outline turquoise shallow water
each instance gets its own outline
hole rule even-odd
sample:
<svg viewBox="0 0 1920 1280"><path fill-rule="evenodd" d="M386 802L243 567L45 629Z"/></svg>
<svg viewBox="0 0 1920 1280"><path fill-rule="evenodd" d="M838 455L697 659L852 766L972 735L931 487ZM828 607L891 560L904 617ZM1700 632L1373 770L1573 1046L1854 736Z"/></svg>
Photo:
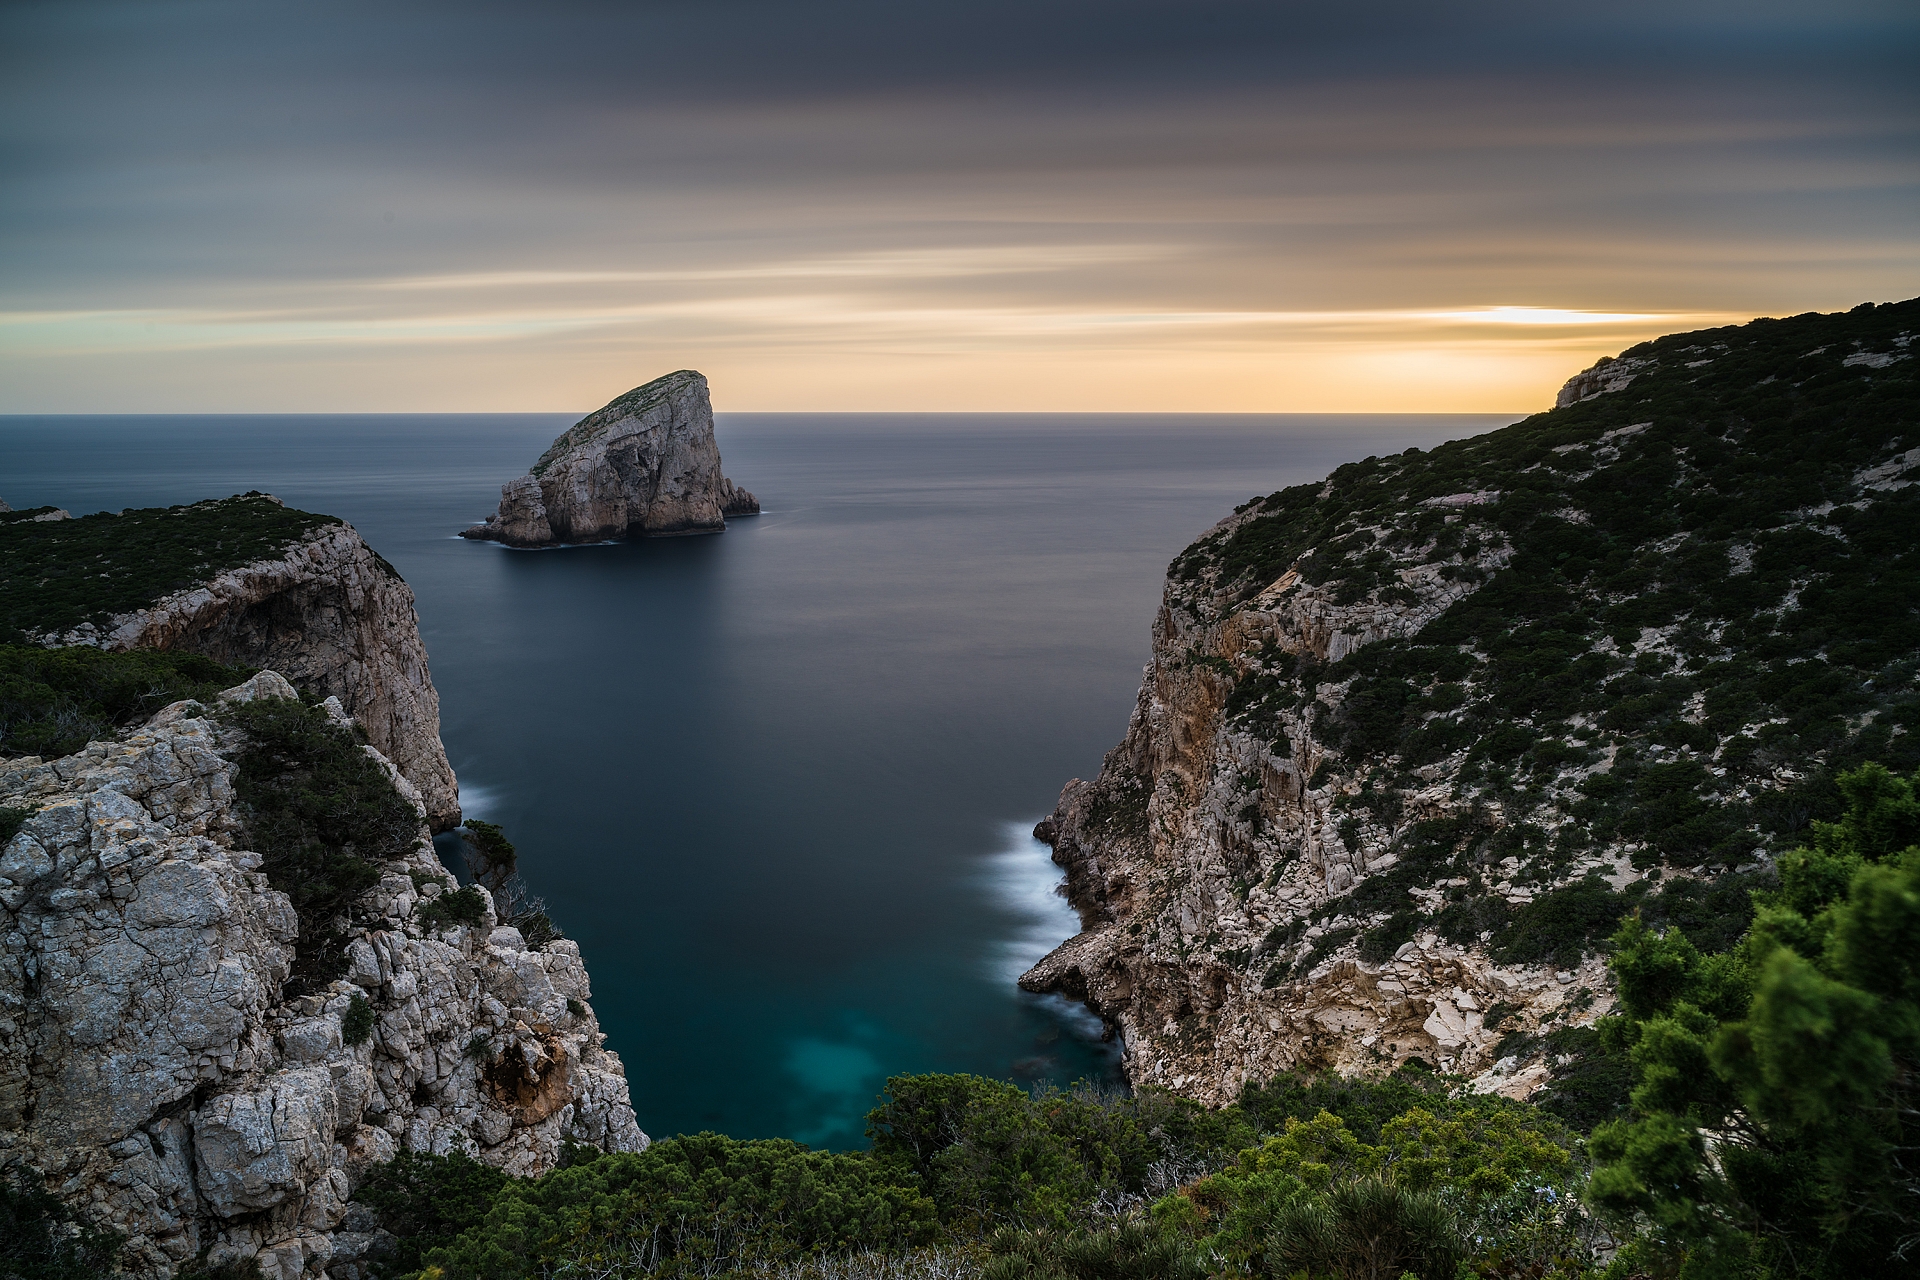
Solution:
<svg viewBox="0 0 1920 1280"><path fill-rule="evenodd" d="M1340 462L1478 433L1513 417L1244 415L720 415L719 436L728 475L760 496L766 511L718 536L519 553L450 536L492 508L500 482L523 469L575 415L496 415L0 418L0 498L85 511L166 504L254 489L351 520L414 586L443 713L443 733L470 815L503 823L555 918L584 948L608 1042L624 1056L641 1125L655 1135L705 1128L843 1147L861 1144L861 1117L889 1073L960 1069L1027 1081L1114 1078L1115 1057L1084 1010L1018 993L1011 979L1076 927L1045 849L1026 835L1069 777L1090 775L1126 728L1166 563L1190 540L1248 496L1319 478Z"/></svg>

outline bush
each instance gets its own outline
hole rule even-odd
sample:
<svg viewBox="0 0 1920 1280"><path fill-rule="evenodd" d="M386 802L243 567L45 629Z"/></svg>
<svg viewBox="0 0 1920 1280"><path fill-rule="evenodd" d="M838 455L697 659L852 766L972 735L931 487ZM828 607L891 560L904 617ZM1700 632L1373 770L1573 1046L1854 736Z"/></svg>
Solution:
<svg viewBox="0 0 1920 1280"><path fill-rule="evenodd" d="M476 926L485 921L486 901L478 887L468 886L456 891L443 893L421 908L419 917L422 923L431 930L441 930L455 925Z"/></svg>
<svg viewBox="0 0 1920 1280"><path fill-rule="evenodd" d="M990 1239L991 1258L981 1273L982 1280L1206 1280L1207 1268L1187 1242L1146 1222L1136 1220L1101 1229L1066 1234L1052 1229L1021 1230L1003 1229Z"/></svg>
<svg viewBox="0 0 1920 1280"><path fill-rule="evenodd" d="M658 1141L642 1153L617 1153L555 1171L537 1180L507 1184L481 1220L451 1242L425 1251L425 1260L448 1280L490 1280L617 1264L661 1276L708 1275L765 1267L811 1254L911 1247L931 1242L936 1230L935 1206L916 1188L864 1153L828 1154L784 1140L743 1141L707 1133Z"/></svg>
<svg viewBox="0 0 1920 1280"><path fill-rule="evenodd" d="M392 1261L394 1273L404 1274L419 1270L428 1251L450 1245L461 1233L480 1224L512 1179L502 1171L457 1151L443 1157L404 1151L385 1164L372 1166L354 1198L373 1210L381 1226L398 1238L398 1249Z"/></svg>
<svg viewBox="0 0 1920 1280"><path fill-rule="evenodd" d="M8 1280L91 1280L114 1271L124 1240L118 1233L85 1225L74 1212L39 1185L37 1179L18 1181L11 1175L0 1178L0 1276Z"/></svg>
<svg viewBox="0 0 1920 1280"><path fill-rule="evenodd" d="M38 522L16 520L0 522L0 640L25 639L24 632L57 631L138 609L168 594L200 583L220 572L272 556L314 528L340 523L336 518L289 509L263 494L254 493L183 506L104 513L67 520Z"/></svg>
<svg viewBox="0 0 1920 1280"><path fill-rule="evenodd" d="M375 1016L370 1002L361 994L355 993L349 997L349 1006L342 1018L342 1035L344 1043L349 1046L357 1046L364 1043L370 1038L375 1022Z"/></svg>
<svg viewBox="0 0 1920 1280"><path fill-rule="evenodd" d="M210 702L218 692L242 682L253 673L252 669L226 666L196 654L153 651L110 653L88 647L48 648L0 643L0 756L38 755L49 759L74 753L91 741L111 739L119 729L144 720L171 702L194 699Z"/></svg>
<svg viewBox="0 0 1920 1280"><path fill-rule="evenodd" d="M363 751L353 736L319 709L292 699L261 699L228 707L223 716L247 734L248 744L240 755L236 789L244 819L244 837L263 858L262 868L272 886L290 895L300 928L290 994L319 988L345 971L346 926L356 901L380 879L379 862L403 856L419 844L421 819L411 804L397 792L387 772Z"/></svg>

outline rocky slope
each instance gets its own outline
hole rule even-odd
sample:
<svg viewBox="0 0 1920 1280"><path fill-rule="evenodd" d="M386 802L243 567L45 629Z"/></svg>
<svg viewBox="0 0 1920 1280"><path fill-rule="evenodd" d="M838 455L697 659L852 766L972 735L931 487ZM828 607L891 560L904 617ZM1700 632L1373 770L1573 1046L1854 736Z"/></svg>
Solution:
<svg viewBox="0 0 1920 1280"><path fill-rule="evenodd" d="M707 381L697 372L682 369L623 394L558 437L527 474L503 485L500 507L486 522L463 531L462 536L522 547L598 542L637 536L720 532L727 517L759 514L758 500L722 476Z"/></svg>
<svg viewBox="0 0 1920 1280"><path fill-rule="evenodd" d="M1038 834L1052 843L1085 928L1022 978L1023 987L1085 999L1123 1040L1130 1079L1218 1102L1284 1068L1380 1071L1412 1057L1477 1077L1477 1087L1525 1096L1566 1065L1555 1037L1611 1007L1600 946L1625 910L1684 929L1704 947L1727 946L1776 850L1832 805L1832 772L1864 759L1915 768L1920 659L1920 407L1912 351L1920 302L1663 337L1572 378L1554 410L1483 437L1344 466L1327 481L1248 502L1174 561L1129 732L1093 781L1072 781Z"/></svg>
<svg viewBox="0 0 1920 1280"><path fill-rule="evenodd" d="M0 807L32 811L0 855L0 1165L43 1171L49 1187L92 1219L127 1232L136 1275L169 1276L182 1262L258 1259L270 1280L327 1275L347 1280L373 1275L383 1238L350 1198L365 1168L403 1149L441 1153L460 1148L518 1174L551 1168L565 1139L623 1151L642 1148L619 1058L603 1049L577 947L563 940L532 951L513 928L499 928L484 889L467 890L470 924L432 910L454 887L432 852L420 793L373 747L364 749L419 819L409 851L387 859L347 917L343 973L291 998L282 994L309 926L250 849L236 788L250 742L226 708L176 702L130 735L58 760L0 760ZM271 670L222 695L227 706L295 693ZM342 525L304 548L316 563L365 549ZM340 699L327 700L326 715L346 727Z"/></svg>
<svg viewBox="0 0 1920 1280"><path fill-rule="evenodd" d="M288 509L269 495L251 494L187 507L107 513L49 524L8 524L5 550L16 566L0 582L12 625L35 644L192 651L232 665L272 668L320 696L334 696L423 796L434 830L449 830L460 822L457 785L439 736L439 702L418 630L413 594L397 572L344 521ZM61 594L59 587L80 577L82 567L101 569L83 595Z"/></svg>

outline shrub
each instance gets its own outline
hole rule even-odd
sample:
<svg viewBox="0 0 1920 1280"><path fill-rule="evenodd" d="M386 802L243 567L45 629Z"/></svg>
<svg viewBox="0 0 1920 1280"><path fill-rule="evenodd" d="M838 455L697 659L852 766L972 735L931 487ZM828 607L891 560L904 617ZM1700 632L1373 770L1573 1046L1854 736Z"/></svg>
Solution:
<svg viewBox="0 0 1920 1280"><path fill-rule="evenodd" d="M374 1011L369 1001L360 993L350 995L348 1008L342 1018L342 1035L344 1043L349 1046L357 1046L364 1043L370 1038L375 1022Z"/></svg>
<svg viewBox="0 0 1920 1280"><path fill-rule="evenodd" d="M0 1275L9 1280L92 1280L113 1271L125 1239L118 1233L85 1225L74 1212L39 1185L36 1177L15 1181L16 1175L0 1176Z"/></svg>
<svg viewBox="0 0 1920 1280"><path fill-rule="evenodd" d="M35 811L30 809L0 806L0 845L3 845L18 833Z"/></svg>
<svg viewBox="0 0 1920 1280"><path fill-rule="evenodd" d="M419 1270L428 1251L451 1244L461 1233L480 1224L512 1179L500 1170L456 1151L443 1157L404 1151L385 1164L371 1167L354 1198L373 1210L382 1227L397 1236L398 1246L391 1270L398 1275Z"/></svg>
<svg viewBox="0 0 1920 1280"><path fill-rule="evenodd" d="M420 840L420 817L380 766L364 752L349 731L333 723L323 711L292 699L261 699L228 707L222 715L248 735L236 781L247 841L261 855L268 882L289 895L299 919L299 934L291 993L319 988L345 971L345 927L356 901L381 878L378 863L407 854Z"/></svg>
<svg viewBox="0 0 1920 1280"><path fill-rule="evenodd" d="M505 1187L481 1220L451 1242L425 1251L425 1261L451 1280L491 1280L619 1263L655 1275L710 1275L769 1266L815 1253L911 1247L929 1242L937 1229L933 1204L919 1190L864 1153L828 1154L783 1140L742 1141L708 1133L661 1140L643 1152L612 1154Z"/></svg>
<svg viewBox="0 0 1920 1280"><path fill-rule="evenodd" d="M1067 1233L1045 1228L1032 1230L1001 1229L989 1242L992 1257L981 1272L981 1280L1205 1280L1209 1270L1188 1243L1146 1221L1134 1220L1101 1229Z"/></svg>
<svg viewBox="0 0 1920 1280"><path fill-rule="evenodd" d="M52 758L77 752L89 741L111 739L119 728L142 721L171 702L193 699L211 702L215 694L253 675L252 669L226 666L197 654L153 651L110 653L84 646L51 649L0 643L0 756L31 754Z"/></svg>
<svg viewBox="0 0 1920 1280"><path fill-rule="evenodd" d="M485 920L486 900L476 886L467 886L456 891L442 893L420 910L419 919L431 930L445 929L454 925L477 926Z"/></svg>
<svg viewBox="0 0 1920 1280"><path fill-rule="evenodd" d="M313 528L340 523L337 518L290 509L263 494L250 494L182 506L103 513L69 520L0 522L0 641L24 637L21 633L64 629L142 607L170 593L204 581L222 571L274 555Z"/></svg>

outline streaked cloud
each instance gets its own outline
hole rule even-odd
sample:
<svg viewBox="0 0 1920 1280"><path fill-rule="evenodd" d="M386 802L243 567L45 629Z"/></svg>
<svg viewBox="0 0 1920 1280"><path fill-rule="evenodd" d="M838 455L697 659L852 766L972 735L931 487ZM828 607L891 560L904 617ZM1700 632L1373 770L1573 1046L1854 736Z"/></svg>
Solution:
<svg viewBox="0 0 1920 1280"><path fill-rule="evenodd" d="M584 408L669 367L706 369L722 406L1520 410L1540 404L1574 368L1658 332L1920 294L1920 103L1909 69L1920 56L1920 14L1879 3L1628 3L1600 12L1518 4L1317 6L1249 0L1133 0L902 6L852 0L359 4L312 10L220 0L0 8L0 410Z"/></svg>

